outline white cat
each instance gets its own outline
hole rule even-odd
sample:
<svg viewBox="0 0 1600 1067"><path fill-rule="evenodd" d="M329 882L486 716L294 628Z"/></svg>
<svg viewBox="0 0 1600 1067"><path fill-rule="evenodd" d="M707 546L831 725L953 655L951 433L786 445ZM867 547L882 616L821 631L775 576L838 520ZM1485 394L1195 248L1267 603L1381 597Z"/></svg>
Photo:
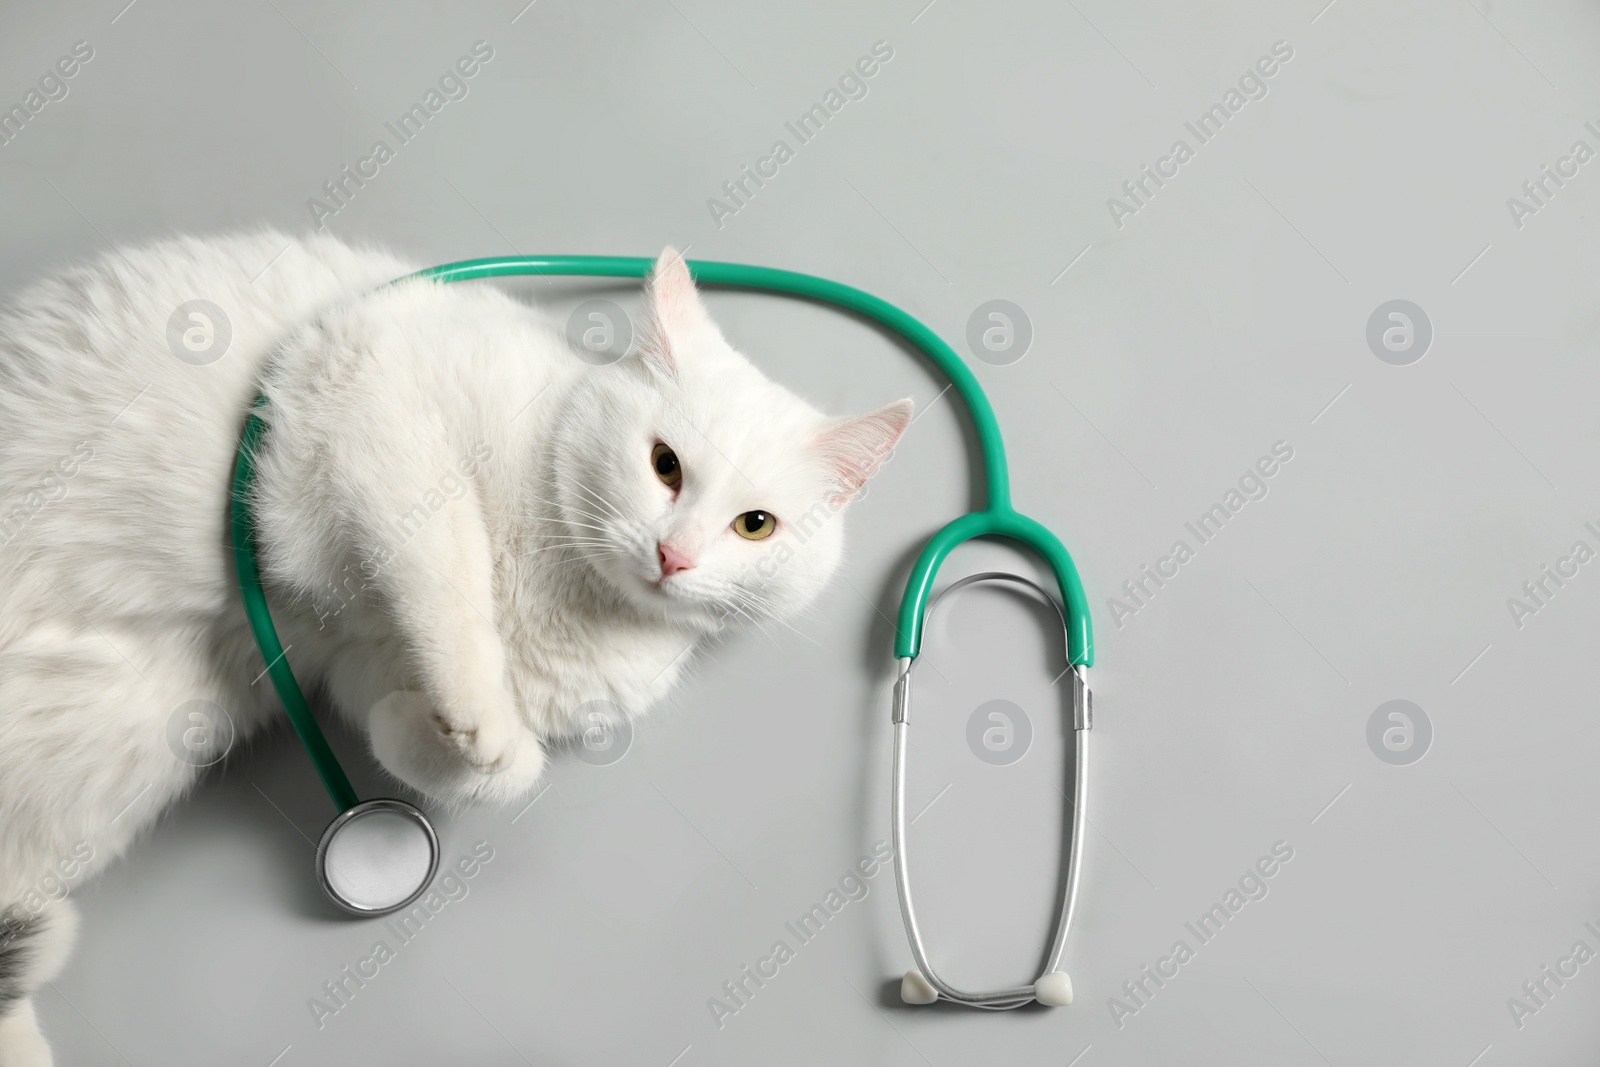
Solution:
<svg viewBox="0 0 1600 1067"><path fill-rule="evenodd" d="M297 678L369 737L376 760L401 781L439 802L506 802L530 788L546 764L541 740L577 732L576 709L598 699L638 715L670 689L693 648L729 618L783 618L813 600L838 564L842 543L836 513L878 466L910 421L910 400L846 421L828 419L762 375L728 344L706 313L681 257L664 251L645 288L637 357L594 367L571 352L557 323L485 283L381 285L416 268L384 253L270 234L122 249L22 292L0 320L0 1066L49 1064L29 995L61 966L75 925L64 888L118 856L200 773L169 740L169 723L185 703L205 699L225 709L242 739L282 716L242 610L224 522L240 426L258 388L270 397L254 505L264 585Z"/></svg>

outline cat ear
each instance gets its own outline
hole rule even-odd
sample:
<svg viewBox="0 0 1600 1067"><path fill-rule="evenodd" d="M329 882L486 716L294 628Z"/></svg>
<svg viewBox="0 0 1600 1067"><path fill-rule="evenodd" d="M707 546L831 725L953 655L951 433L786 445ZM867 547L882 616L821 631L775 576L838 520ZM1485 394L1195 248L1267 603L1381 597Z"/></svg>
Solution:
<svg viewBox="0 0 1600 1067"><path fill-rule="evenodd" d="M831 502L843 504L855 496L892 450L911 421L913 402L909 397L868 413L840 421L828 427L818 437L813 446L834 482L835 492Z"/></svg>
<svg viewBox="0 0 1600 1067"><path fill-rule="evenodd" d="M669 246L657 258L644 287L641 355L646 362L670 376L676 376L683 352L708 334L716 334L717 330L702 302L681 253Z"/></svg>

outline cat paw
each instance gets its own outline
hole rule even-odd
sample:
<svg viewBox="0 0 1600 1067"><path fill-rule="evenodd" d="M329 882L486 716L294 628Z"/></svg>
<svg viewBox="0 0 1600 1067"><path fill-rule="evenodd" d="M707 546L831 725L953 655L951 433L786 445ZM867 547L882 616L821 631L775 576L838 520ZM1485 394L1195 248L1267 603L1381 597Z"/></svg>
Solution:
<svg viewBox="0 0 1600 1067"><path fill-rule="evenodd" d="M542 774L546 761L542 746L530 731L507 715L487 716L469 727L439 714L424 694L408 691L394 691L373 706L368 727L373 754L385 769L413 789L440 801L476 805L507 804L530 789Z"/></svg>
<svg viewBox="0 0 1600 1067"><path fill-rule="evenodd" d="M503 712L484 713L470 717L446 714L430 708L428 718L447 746L453 749L467 766L486 774L502 773L514 765L525 728L510 715Z"/></svg>

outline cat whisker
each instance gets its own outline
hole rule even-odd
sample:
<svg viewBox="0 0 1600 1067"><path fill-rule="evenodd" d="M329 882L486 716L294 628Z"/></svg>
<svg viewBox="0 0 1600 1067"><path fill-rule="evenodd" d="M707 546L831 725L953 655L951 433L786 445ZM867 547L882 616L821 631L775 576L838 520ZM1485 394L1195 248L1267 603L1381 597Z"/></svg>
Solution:
<svg viewBox="0 0 1600 1067"><path fill-rule="evenodd" d="M811 636L802 631L784 619L776 616L769 616L771 621L783 627L802 639L820 648L822 644Z"/></svg>
<svg viewBox="0 0 1600 1067"><path fill-rule="evenodd" d="M574 485L609 511L618 519L626 522L626 517L606 498L576 478L572 479Z"/></svg>
<svg viewBox="0 0 1600 1067"><path fill-rule="evenodd" d="M732 595L742 603L762 611L769 611L773 606L772 601L754 590L735 586L732 591Z"/></svg>
<svg viewBox="0 0 1600 1067"><path fill-rule="evenodd" d="M610 517L579 507L567 505L540 497L533 497L538 501L549 505L557 510L557 514L543 516L545 521L550 522L569 523L574 521L568 516L574 514L586 519L591 519L599 523L607 523L611 521Z"/></svg>
<svg viewBox="0 0 1600 1067"><path fill-rule="evenodd" d="M596 530L605 533L611 533L612 531L609 527L563 519L561 521L562 525L573 527Z"/></svg>
<svg viewBox="0 0 1600 1067"><path fill-rule="evenodd" d="M552 507L561 512L570 511L603 521L609 517L579 506L571 502L564 502L536 495L531 495L534 500Z"/></svg>
<svg viewBox="0 0 1600 1067"><path fill-rule="evenodd" d="M771 610L772 606L770 601L753 590L737 587L733 590L736 604L740 602L762 613L766 620L782 626L803 639L819 647L820 643L816 639L805 633Z"/></svg>
<svg viewBox="0 0 1600 1067"><path fill-rule="evenodd" d="M544 517L546 522L583 526L588 524L575 521L568 517L568 513L592 520L603 525L590 527L597 529L608 529L605 525L611 521L610 516L599 514L581 507L566 504L534 495L533 499L557 509L558 514Z"/></svg>
<svg viewBox="0 0 1600 1067"><path fill-rule="evenodd" d="M605 506L610 506L609 500L602 494L592 488L591 486L579 479L573 478L572 480L575 485L595 500Z"/></svg>
<svg viewBox="0 0 1600 1067"><path fill-rule="evenodd" d="M768 630L762 625L760 621L750 614L735 601L729 601L728 606L731 613L737 615L751 624L776 645L776 640ZM727 615L722 616L725 620Z"/></svg>
<svg viewBox="0 0 1600 1067"><path fill-rule="evenodd" d="M728 602L728 606L741 617L749 622L759 630L778 647L783 647L772 634L766 623L772 621L786 625L782 620L775 617L761 618L751 613L739 601L737 597ZM735 594L741 594L746 591L735 589ZM795 631L798 635L800 631Z"/></svg>
<svg viewBox="0 0 1600 1067"><path fill-rule="evenodd" d="M585 567L594 568L600 566L600 560L594 557L580 556L559 558L545 564L547 574L553 575L558 572L567 571L575 567Z"/></svg>
<svg viewBox="0 0 1600 1067"><path fill-rule="evenodd" d="M553 572L581 565L593 567L599 563L596 557L576 556L557 560L548 565L548 572Z"/></svg>
<svg viewBox="0 0 1600 1067"><path fill-rule="evenodd" d="M531 535L543 541L586 541L609 544L615 543L615 539L611 537L602 537L591 534L563 530L549 533L536 532Z"/></svg>
<svg viewBox="0 0 1600 1067"><path fill-rule="evenodd" d="M526 554L530 556L556 550L573 550L580 549L587 550L586 558L598 558L609 555L618 555L616 551L609 546L583 542L570 542L548 545L530 550Z"/></svg>

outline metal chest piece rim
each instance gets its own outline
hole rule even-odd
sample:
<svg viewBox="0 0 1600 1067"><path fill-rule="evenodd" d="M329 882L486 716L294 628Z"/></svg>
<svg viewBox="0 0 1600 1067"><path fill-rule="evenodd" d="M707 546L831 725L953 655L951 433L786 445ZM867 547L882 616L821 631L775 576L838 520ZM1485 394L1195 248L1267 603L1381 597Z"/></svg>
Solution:
<svg viewBox="0 0 1600 1067"><path fill-rule="evenodd" d="M361 802L340 813L324 831L316 850L316 874L327 897L345 912L362 917L379 917L401 910L419 899L434 879L441 859L437 834L427 816L413 804L393 798L378 798Z"/></svg>

